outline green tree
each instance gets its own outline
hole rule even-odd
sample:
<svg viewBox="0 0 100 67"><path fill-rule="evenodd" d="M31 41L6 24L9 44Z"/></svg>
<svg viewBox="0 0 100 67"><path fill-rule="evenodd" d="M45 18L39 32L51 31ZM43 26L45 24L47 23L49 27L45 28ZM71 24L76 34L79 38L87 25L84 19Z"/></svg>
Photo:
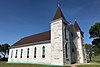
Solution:
<svg viewBox="0 0 100 67"><path fill-rule="evenodd" d="M88 57L91 49L91 44L85 44L86 52L86 53Z"/></svg>
<svg viewBox="0 0 100 67"><path fill-rule="evenodd" d="M0 57L1 59L1 55L0 53ZM0 47L1 49L1 44ZM1 54L1 50L0 52Z"/></svg>
<svg viewBox="0 0 100 67"><path fill-rule="evenodd" d="M8 48L11 46L8 44L3 44L1 45L0 46L0 52L3 56L4 59L7 54L8 54L9 50Z"/></svg>
<svg viewBox="0 0 100 67"><path fill-rule="evenodd" d="M95 23L93 26L92 25L89 31L90 37L91 38L93 38L92 44L93 46L94 51L95 50L96 55L99 55L100 53L100 49L99 51L100 47L100 22Z"/></svg>
<svg viewBox="0 0 100 67"><path fill-rule="evenodd" d="M99 55L100 54L100 50L97 46L93 46L92 48L92 52L93 51L95 56Z"/></svg>
<svg viewBox="0 0 100 67"><path fill-rule="evenodd" d="M91 50L92 46L91 44L85 44L85 45L87 56L89 56L91 62L92 52L92 48Z"/></svg>

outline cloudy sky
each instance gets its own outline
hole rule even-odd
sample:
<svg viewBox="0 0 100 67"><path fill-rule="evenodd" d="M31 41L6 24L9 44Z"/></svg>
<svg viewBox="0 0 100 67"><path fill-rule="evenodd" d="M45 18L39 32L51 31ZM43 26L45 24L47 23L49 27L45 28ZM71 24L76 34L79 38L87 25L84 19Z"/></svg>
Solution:
<svg viewBox="0 0 100 67"><path fill-rule="evenodd" d="M7 43L11 45L13 44L17 41L24 37L41 32L48 31L50 28L50 23L54 16L57 9L57 0L0 0L0 44ZM61 8L64 15L67 21L71 21L73 25L76 17L76 19L77 21L82 30L83 32L84 30L84 43L90 43L91 45L91 39L89 39L89 34L88 32L91 26L95 24L96 22L100 22L100 0L62 0L61 4Z"/></svg>

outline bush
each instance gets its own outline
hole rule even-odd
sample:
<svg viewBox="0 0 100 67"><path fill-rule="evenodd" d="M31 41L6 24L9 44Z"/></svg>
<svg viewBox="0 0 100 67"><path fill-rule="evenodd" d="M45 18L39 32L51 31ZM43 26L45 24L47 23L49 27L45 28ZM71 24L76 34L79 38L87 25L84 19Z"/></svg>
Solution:
<svg viewBox="0 0 100 67"><path fill-rule="evenodd" d="M8 58L0 58L0 61L8 61Z"/></svg>

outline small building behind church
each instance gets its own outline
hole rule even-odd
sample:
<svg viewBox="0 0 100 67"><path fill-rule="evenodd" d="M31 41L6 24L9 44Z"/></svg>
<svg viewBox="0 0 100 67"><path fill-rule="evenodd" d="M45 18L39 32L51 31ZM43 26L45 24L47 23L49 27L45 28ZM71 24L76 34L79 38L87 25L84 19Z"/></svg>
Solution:
<svg viewBox="0 0 100 67"><path fill-rule="evenodd" d="M49 31L43 32L29 36L23 38L18 41L10 47L9 54L8 63L25 63L38 64L42 64L59 65L64 65L76 63L85 63L87 62L86 58L85 47L83 43L84 42L83 38L84 39L83 33L76 20L74 24L74 25L68 22L65 18L61 10L60 6L58 6L56 13L54 17L51 22L51 29Z"/></svg>

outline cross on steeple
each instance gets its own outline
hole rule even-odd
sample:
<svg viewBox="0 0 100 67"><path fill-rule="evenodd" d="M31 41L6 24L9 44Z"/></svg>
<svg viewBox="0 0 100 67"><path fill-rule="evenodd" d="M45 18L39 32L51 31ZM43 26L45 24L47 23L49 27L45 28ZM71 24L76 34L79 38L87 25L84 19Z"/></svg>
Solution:
<svg viewBox="0 0 100 67"><path fill-rule="evenodd" d="M61 5L61 0L58 0L58 4L57 2L59 8Z"/></svg>

